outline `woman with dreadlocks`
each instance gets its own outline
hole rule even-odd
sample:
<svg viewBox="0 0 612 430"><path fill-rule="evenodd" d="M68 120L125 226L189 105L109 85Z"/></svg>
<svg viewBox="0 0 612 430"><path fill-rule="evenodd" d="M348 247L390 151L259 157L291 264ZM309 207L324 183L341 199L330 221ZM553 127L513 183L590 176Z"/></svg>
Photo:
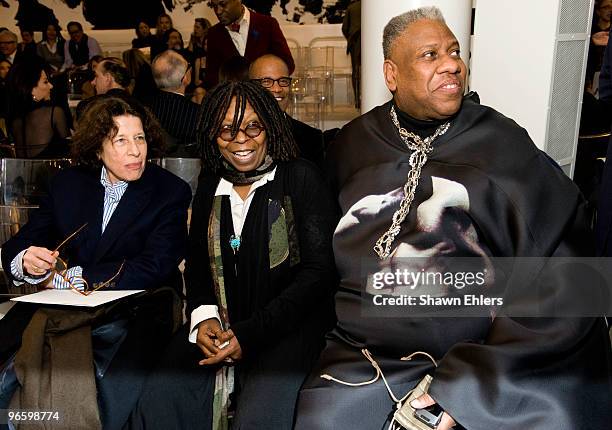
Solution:
<svg viewBox="0 0 612 430"><path fill-rule="evenodd" d="M133 415L133 428L227 428L228 420L235 429L291 429L298 391L323 345L325 332L333 320L332 301L335 275L331 239L336 222L334 203L315 165L296 158L297 148L285 116L270 93L255 83L242 81L221 83L205 99L198 126L203 156L203 167L193 205L185 274L190 322L171 346L159 370L152 375Z"/></svg>

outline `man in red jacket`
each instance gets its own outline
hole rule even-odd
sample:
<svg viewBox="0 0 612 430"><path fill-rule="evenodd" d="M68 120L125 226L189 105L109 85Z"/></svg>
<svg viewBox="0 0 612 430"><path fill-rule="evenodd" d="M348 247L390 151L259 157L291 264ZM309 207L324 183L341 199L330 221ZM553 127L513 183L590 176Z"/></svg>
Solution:
<svg viewBox="0 0 612 430"><path fill-rule="evenodd" d="M250 10L244 6L240 0L211 0L210 4L219 20L217 24L210 28L208 35L207 75L204 81L206 88L211 88L218 83L218 72L221 65L233 57L242 56L250 63L257 58L265 54L273 54L281 58L288 64L290 74L294 71L295 64L285 38L276 19Z"/></svg>

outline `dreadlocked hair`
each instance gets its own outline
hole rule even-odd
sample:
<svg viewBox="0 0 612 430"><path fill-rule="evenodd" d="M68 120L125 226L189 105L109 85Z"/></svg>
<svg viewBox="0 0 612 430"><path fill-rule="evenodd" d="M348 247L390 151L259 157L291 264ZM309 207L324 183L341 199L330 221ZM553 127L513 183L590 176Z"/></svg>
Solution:
<svg viewBox="0 0 612 430"><path fill-rule="evenodd" d="M298 150L288 120L275 99L267 90L257 83L246 81L229 81L217 85L206 97L201 108L198 121L197 132L198 143L201 147L203 166L210 172L218 173L222 166L222 156L219 151L217 143L217 138L227 112L233 99L236 98L235 110L231 126L233 134L237 134L243 119L247 101L251 105L265 129L266 135L267 154L275 161L286 161L297 158Z"/></svg>

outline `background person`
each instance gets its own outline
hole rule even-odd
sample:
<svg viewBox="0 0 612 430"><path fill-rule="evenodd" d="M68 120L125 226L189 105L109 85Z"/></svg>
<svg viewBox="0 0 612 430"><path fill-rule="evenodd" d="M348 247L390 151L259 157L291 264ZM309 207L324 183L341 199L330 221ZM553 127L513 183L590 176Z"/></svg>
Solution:
<svg viewBox="0 0 612 430"><path fill-rule="evenodd" d="M151 47L151 61L153 61L156 56L167 49L167 44L164 40L164 34L169 30L174 27L171 16L165 13L164 13L158 16L156 24L156 29L154 42Z"/></svg>
<svg viewBox="0 0 612 430"><path fill-rule="evenodd" d="M177 157L197 157L199 153L196 132L199 105L193 102L185 96L185 92L190 83L191 75L189 71L189 64L185 58L173 50L168 50L155 57L152 66L153 77L159 90L154 95L151 109L159 121L165 132L167 144L166 155Z"/></svg>
<svg viewBox="0 0 612 430"><path fill-rule="evenodd" d="M248 64L257 58L265 54L274 54L284 59L292 73L296 65L295 64L285 38L276 19L250 10L242 4L241 0L212 0L208 3L213 9L219 21L208 31L207 74L204 85L207 89L212 88L218 81L218 73L222 64L236 55L243 56Z"/></svg>
<svg viewBox="0 0 612 430"><path fill-rule="evenodd" d="M292 79L290 75L288 66L281 58L271 54L267 54L255 60L251 65L249 69L249 78L254 80L268 90L274 97L283 111L290 124L294 138L298 146L300 156L311 161L316 164L319 168L323 169L324 157L324 150L323 135L322 131L291 117L287 112L287 110L291 102L291 85Z"/></svg>
<svg viewBox="0 0 612 430"><path fill-rule="evenodd" d="M53 87L41 59L33 59L19 62L12 66L7 79L8 103L8 125L15 144L15 151L18 158L53 158L66 156L68 152L67 138L71 135L67 118L63 109L51 104L51 91Z"/></svg>
<svg viewBox="0 0 612 430"><path fill-rule="evenodd" d="M37 44L37 55L42 58L49 67L55 72L59 72L64 63L64 57L65 41L62 36L58 24L49 24L43 34L42 40Z"/></svg>
<svg viewBox="0 0 612 430"><path fill-rule="evenodd" d="M117 97L129 97L128 89L132 81L131 75L123 62L115 57L106 57L101 59L95 67L94 72L94 76L91 83L95 90L96 95L92 97L83 100L79 102L76 108L76 120L79 120L90 103L103 95L107 95Z"/></svg>
<svg viewBox="0 0 612 430"><path fill-rule="evenodd" d="M136 37L132 41L132 48L140 48L151 47L155 42L155 36L151 34L149 25L145 21L140 21L135 28Z"/></svg>
<svg viewBox="0 0 612 430"><path fill-rule="evenodd" d="M86 66L91 59L97 55L101 55L102 51L96 39L93 38L84 33L82 25L78 22L72 21L67 24L67 30L70 36L70 40L65 44L64 57L65 59L63 69L80 68Z"/></svg>

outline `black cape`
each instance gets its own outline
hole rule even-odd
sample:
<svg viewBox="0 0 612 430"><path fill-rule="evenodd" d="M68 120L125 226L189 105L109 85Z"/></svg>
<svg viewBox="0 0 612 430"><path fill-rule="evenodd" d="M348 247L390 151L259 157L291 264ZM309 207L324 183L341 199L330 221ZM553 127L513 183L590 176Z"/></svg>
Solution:
<svg viewBox="0 0 612 430"><path fill-rule="evenodd" d="M434 378L429 394L460 424L469 429L552 429L609 428L612 418L611 346L603 318L517 318L500 313L489 316L457 318L414 317L408 307L398 311L385 308L367 314L375 292L364 276L364 265L378 261L372 247L390 225L393 213L398 209L409 169L410 154L389 117L391 102L378 107L346 125L328 151L328 160L343 216L334 234L334 251L341 282L336 298L337 327L330 335L317 367L300 393L296 429L385 429L396 407L381 382L352 388L322 379L324 373L349 382L369 381L376 372L359 351L367 347L379 364L397 398L406 395L427 372ZM524 129L492 109L467 96L447 132L437 139L422 174L410 211L394 244L393 256L416 256L447 255L481 257L536 257L593 255L578 189L549 158L535 147ZM439 363L436 369L428 359L398 360L416 351L429 352ZM380 265L393 268L392 258ZM539 299L525 295L526 302Z"/></svg>

